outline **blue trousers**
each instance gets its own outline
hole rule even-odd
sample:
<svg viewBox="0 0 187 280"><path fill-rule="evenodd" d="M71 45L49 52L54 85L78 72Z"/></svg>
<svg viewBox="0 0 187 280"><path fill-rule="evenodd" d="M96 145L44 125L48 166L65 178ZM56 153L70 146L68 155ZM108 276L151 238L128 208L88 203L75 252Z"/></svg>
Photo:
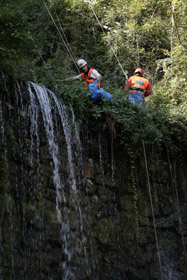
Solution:
<svg viewBox="0 0 187 280"><path fill-rule="evenodd" d="M126 98L129 100L130 104L131 103L134 105L141 106L143 105L144 99L141 92L135 92L137 93L133 93Z"/></svg>
<svg viewBox="0 0 187 280"><path fill-rule="evenodd" d="M91 83L88 85L89 91L91 95L91 99L94 100L99 100L103 97L107 99L107 100L111 100L113 97L113 95L109 93L102 88L98 89L97 81L93 81L95 82Z"/></svg>

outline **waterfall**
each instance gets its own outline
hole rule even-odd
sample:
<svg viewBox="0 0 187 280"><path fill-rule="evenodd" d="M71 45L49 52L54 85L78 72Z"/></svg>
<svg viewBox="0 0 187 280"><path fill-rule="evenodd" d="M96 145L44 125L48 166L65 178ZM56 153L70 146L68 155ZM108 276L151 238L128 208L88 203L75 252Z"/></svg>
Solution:
<svg viewBox="0 0 187 280"><path fill-rule="evenodd" d="M64 130L67 147L68 153L68 159L70 176L70 180L72 188L72 189L75 193L77 190L76 182L74 173L74 169L72 156L71 141L70 129L69 126L68 119L65 108L64 103L63 105L62 101L58 101L57 97L55 95L52 91L49 91L55 102L60 116L62 126Z"/></svg>
<svg viewBox="0 0 187 280"><path fill-rule="evenodd" d="M119 133L117 140L112 139L105 124L105 119L93 119L91 114L80 120L78 115L74 114L74 103L66 105L67 99L62 98L43 86L31 82L14 84L6 82L2 89L0 103L0 260L0 279L18 279L22 280L41 279L77 280L116 279L186 279L185 252L186 241L185 216L185 210L186 202L184 194L186 179L186 158L178 160L175 151L171 149L170 153L162 146L155 146L153 150L146 141L146 151L132 142L131 147L136 148L134 156L129 156L129 152L124 144L129 139L122 139ZM146 187L153 192L148 196ZM153 213L155 218L152 226L152 217ZM158 255L160 260L160 271L158 264ZM133 174L130 169L131 162L133 169ZM152 207L148 207L150 202L150 196ZM139 237L135 238L138 230ZM137 190L132 188L136 184Z"/></svg>
<svg viewBox="0 0 187 280"><path fill-rule="evenodd" d="M71 254L68 248L67 236L69 236L70 232L68 221L64 222L62 217L61 206L62 203L66 203L66 199L64 191L64 187L60 177L59 168L60 170L60 161L58 157L59 151L58 143L56 142L53 122L53 118L51 108L50 101L47 89L44 87L31 83L31 85L34 89L36 94L39 101L45 128L46 133L49 144L49 148L52 158L54 167L53 172L53 178L54 184L56 188L56 208L58 215L58 220L61 225L61 238L62 238L65 256L65 260L63 264L63 268L65 271L65 279L70 279L69 276L72 276L71 271L67 264L71 259ZM32 95L31 86L29 90L31 97Z"/></svg>
<svg viewBox="0 0 187 280"><path fill-rule="evenodd" d="M85 240L84 236L83 235L83 229L82 214L80 204L80 199L79 194L77 191L77 185L75 175L74 165L73 161L72 140L71 129L70 124L68 120L68 116L66 108L62 100L58 100L54 93L52 91L48 91L54 100L57 107L65 137L68 155L69 171L70 176L69 177L69 182L72 188L71 198L72 202L73 205L77 204L76 210L78 215L77 217L77 221L80 222L80 230L82 234L83 239L84 240L80 241L80 244L78 244L82 246ZM79 154L81 154L80 149L81 149L79 136L78 135L78 131L76 125L75 126L76 143L78 143ZM81 158L79 158L80 166L82 166L82 163ZM75 117L72 109L71 107L72 116L73 118ZM72 120L74 124L74 119L72 119ZM78 228L78 223L77 226Z"/></svg>
<svg viewBox="0 0 187 280"><path fill-rule="evenodd" d="M54 93L42 86L37 85L33 83L29 83L28 87L31 101L30 108L30 117L32 118L31 125L31 136L36 132L37 143L39 143L38 134L37 132L38 128L37 123L38 113L36 109L36 99L34 93L35 92L40 105L41 111L49 146L49 150L53 161L53 181L56 188L56 208L58 216L58 221L61 226L62 251L65 256L62 265L62 279L76 279L76 268L72 266L72 258L74 254L81 255L82 248L86 240L83 230L82 211L81 213L80 199L77 187L74 168L72 147L71 146L71 131L65 106L62 101L58 100ZM69 168L69 184L68 195L63 183L60 172L61 166L61 162L60 157L61 153L56 135L55 126L59 121L55 118L60 118L61 125L57 128L63 129L67 150ZM70 211L67 206L69 202L74 209L73 211L75 218L73 227L77 228L75 233L70 229ZM54 101L55 111L57 108L57 116L53 115L52 108L50 102ZM31 137L31 149L33 149L33 137ZM86 260L87 256L85 256Z"/></svg>
<svg viewBox="0 0 187 280"><path fill-rule="evenodd" d="M81 176L82 178L84 175L83 169L83 165L82 158L83 160L82 149L82 145L79 134L80 134L78 125L77 124L75 119L75 115L73 109L73 108L70 104L70 108L72 116L72 122L74 127L75 137L75 144L76 142L75 149L75 155L77 162L77 164L79 168L79 181Z"/></svg>

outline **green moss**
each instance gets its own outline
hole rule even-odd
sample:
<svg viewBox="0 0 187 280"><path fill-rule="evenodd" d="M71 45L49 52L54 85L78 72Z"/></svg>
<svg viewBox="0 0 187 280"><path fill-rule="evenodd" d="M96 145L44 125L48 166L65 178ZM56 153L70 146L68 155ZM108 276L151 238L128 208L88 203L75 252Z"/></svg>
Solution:
<svg viewBox="0 0 187 280"><path fill-rule="evenodd" d="M25 210L30 210L34 212L37 212L37 210L36 206L30 203L24 203L23 206Z"/></svg>

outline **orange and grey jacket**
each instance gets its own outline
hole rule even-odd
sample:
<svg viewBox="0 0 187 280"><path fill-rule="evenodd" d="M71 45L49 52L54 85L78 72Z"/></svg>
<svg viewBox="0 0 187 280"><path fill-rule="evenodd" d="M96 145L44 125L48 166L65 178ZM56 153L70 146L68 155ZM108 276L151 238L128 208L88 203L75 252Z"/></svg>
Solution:
<svg viewBox="0 0 187 280"><path fill-rule="evenodd" d="M152 93L152 89L150 83L146 78L138 76L134 76L130 77L126 84L125 88L127 88L133 91L131 94L134 92L140 91L145 94L144 95L144 96L148 96Z"/></svg>

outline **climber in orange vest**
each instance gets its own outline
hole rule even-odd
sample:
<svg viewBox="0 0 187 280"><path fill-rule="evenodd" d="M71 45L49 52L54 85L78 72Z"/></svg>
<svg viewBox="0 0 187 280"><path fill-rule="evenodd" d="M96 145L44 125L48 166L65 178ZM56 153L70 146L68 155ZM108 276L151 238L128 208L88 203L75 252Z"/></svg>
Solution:
<svg viewBox="0 0 187 280"><path fill-rule="evenodd" d="M92 100L100 100L102 96L107 99L110 100L113 98L113 95L109 93L102 88L100 86L100 82L102 78L101 74L95 69L93 68L89 68L87 62L83 59L79 59L77 63L78 66L82 73L76 76L75 76L65 79L66 81L71 80L69 81L79 80L81 79L86 82L85 85L89 90L90 91Z"/></svg>
<svg viewBox="0 0 187 280"><path fill-rule="evenodd" d="M134 73L134 75L130 77L126 83L125 88L129 90L129 94L130 94L129 98L128 98L131 103L134 104L141 106L143 104L144 98L152 94L152 90L150 82L145 78L143 76L143 71L141 68L137 68Z"/></svg>

